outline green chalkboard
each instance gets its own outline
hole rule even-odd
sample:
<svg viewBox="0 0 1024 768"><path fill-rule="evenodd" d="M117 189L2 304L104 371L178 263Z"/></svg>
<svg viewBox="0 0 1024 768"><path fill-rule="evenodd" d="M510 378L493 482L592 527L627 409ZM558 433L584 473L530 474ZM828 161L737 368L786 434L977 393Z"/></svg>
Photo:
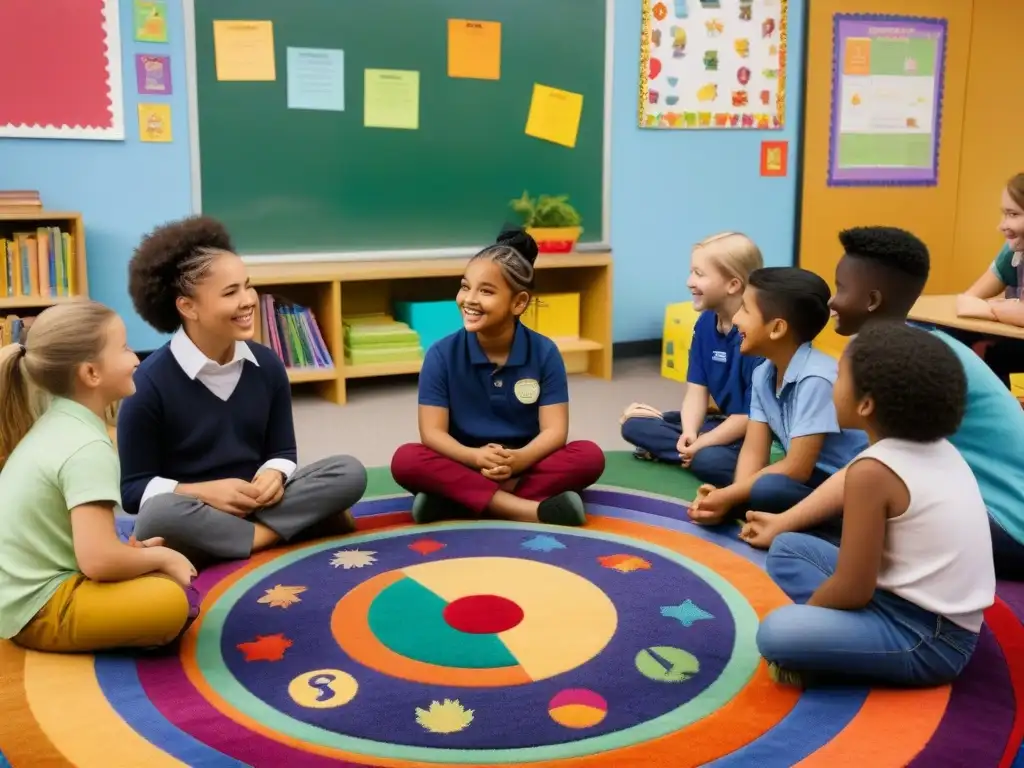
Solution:
<svg viewBox="0 0 1024 768"><path fill-rule="evenodd" d="M514 217L507 202L523 193L568 194L581 213L585 230L581 243L602 240L606 56L606 0L198 0L194 0L198 136L203 212L221 219L232 232L240 251L247 254L411 250L475 246L491 240L502 224ZM213 28L215 20L272 20L277 79L271 82L217 81ZM288 109L287 50L290 46L344 50L344 111ZM419 130L364 128L364 69L414 70L420 73ZM500 80L449 78L447 72L448 22L450 18L497 21L502 24ZM584 94L583 111L576 147L571 149L524 134L534 83Z"/></svg>

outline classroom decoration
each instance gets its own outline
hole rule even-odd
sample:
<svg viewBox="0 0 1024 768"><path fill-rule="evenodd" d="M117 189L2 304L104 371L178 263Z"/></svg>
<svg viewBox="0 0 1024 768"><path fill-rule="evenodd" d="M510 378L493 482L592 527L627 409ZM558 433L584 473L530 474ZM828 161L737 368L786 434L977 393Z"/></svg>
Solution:
<svg viewBox="0 0 1024 768"><path fill-rule="evenodd" d="M122 140L124 136L124 123L118 0L8 0L0 3L0 30L3 34L3 62L0 77L0 137L31 138Z"/></svg>
<svg viewBox="0 0 1024 768"><path fill-rule="evenodd" d="M170 143L173 139L171 112L171 105L164 103L140 103L138 107L139 131L139 141L153 143Z"/></svg>
<svg viewBox="0 0 1024 768"><path fill-rule="evenodd" d="M640 128L697 129L778 129L784 126L786 96L787 0L643 0L639 113Z"/></svg>
<svg viewBox="0 0 1024 768"><path fill-rule="evenodd" d="M760 176L765 177L785 177L788 173L788 141L765 141L761 143L760 162Z"/></svg>
<svg viewBox="0 0 1024 768"><path fill-rule="evenodd" d="M173 91L171 76L170 56L143 54L136 54L135 61L138 94L172 95Z"/></svg>
<svg viewBox="0 0 1024 768"><path fill-rule="evenodd" d="M134 37L136 41L152 43L168 43L167 4L165 0L133 0Z"/></svg>
<svg viewBox="0 0 1024 768"><path fill-rule="evenodd" d="M827 185L832 186L933 186L937 184L947 27L946 19L867 14L836 14L834 20L832 104Z"/></svg>
<svg viewBox="0 0 1024 768"><path fill-rule="evenodd" d="M289 369L330 369L334 367L334 362L323 338L315 317L309 309L270 294L261 294L259 301L260 324L255 340L271 348Z"/></svg>
<svg viewBox="0 0 1024 768"><path fill-rule="evenodd" d="M587 226L580 239L593 244L605 239L607 35L609 0L552 3L548 0L492 0L479 17L454 2L411 3L407 0L376 0L372 3L307 0L295 5L273 0L203 0L194 4L196 94L194 160L199 170L194 206L229 226L238 248L247 255L332 254L345 260L356 253L408 251L411 257L477 248L493 239L507 215L508 198L523 188L570 195ZM252 70L265 70L266 80L253 77Z"/></svg>
<svg viewBox="0 0 1024 768"><path fill-rule="evenodd" d="M540 253L570 253L583 232L581 215L569 201L568 195L551 196L543 195L533 198L525 190L520 197L510 201L510 206L521 219L521 224L536 242Z"/></svg>

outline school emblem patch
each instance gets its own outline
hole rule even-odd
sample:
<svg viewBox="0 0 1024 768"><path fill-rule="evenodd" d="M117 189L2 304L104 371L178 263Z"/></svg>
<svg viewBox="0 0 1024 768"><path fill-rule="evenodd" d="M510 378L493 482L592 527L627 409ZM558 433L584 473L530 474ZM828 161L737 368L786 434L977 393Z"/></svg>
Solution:
<svg viewBox="0 0 1024 768"><path fill-rule="evenodd" d="M540 394L540 386L538 381L534 379L520 379L514 386L514 392L517 398L521 403L529 405L537 402Z"/></svg>

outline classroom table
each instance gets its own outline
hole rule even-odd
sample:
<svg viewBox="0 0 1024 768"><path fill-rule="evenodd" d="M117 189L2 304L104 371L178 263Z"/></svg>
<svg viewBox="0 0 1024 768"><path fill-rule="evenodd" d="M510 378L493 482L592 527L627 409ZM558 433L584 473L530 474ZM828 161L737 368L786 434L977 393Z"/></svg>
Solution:
<svg viewBox="0 0 1024 768"><path fill-rule="evenodd" d="M908 316L910 320L976 333L981 335L1020 339L1024 340L1024 328L997 322L972 318L961 318L956 315L956 295L929 295L920 297L911 310Z"/></svg>

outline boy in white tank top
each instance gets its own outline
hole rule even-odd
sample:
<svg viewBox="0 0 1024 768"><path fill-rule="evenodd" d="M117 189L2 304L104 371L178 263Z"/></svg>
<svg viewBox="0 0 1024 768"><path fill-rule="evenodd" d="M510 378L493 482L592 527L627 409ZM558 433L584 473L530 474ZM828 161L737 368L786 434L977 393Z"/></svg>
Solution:
<svg viewBox="0 0 1024 768"><path fill-rule="evenodd" d="M974 651L986 608L994 602L995 576L986 508L976 481L966 462L946 438L957 430L965 408L966 378L962 365L947 344L928 333L896 322L870 325L851 342L841 362L833 397L841 427L866 430L872 445L849 465L845 489L842 541L839 547L809 534L783 533L772 542L767 561L768 574L797 603L774 611L762 623L756 640L777 681L808 684L816 680L841 680L915 686L947 684L961 672Z"/></svg>

